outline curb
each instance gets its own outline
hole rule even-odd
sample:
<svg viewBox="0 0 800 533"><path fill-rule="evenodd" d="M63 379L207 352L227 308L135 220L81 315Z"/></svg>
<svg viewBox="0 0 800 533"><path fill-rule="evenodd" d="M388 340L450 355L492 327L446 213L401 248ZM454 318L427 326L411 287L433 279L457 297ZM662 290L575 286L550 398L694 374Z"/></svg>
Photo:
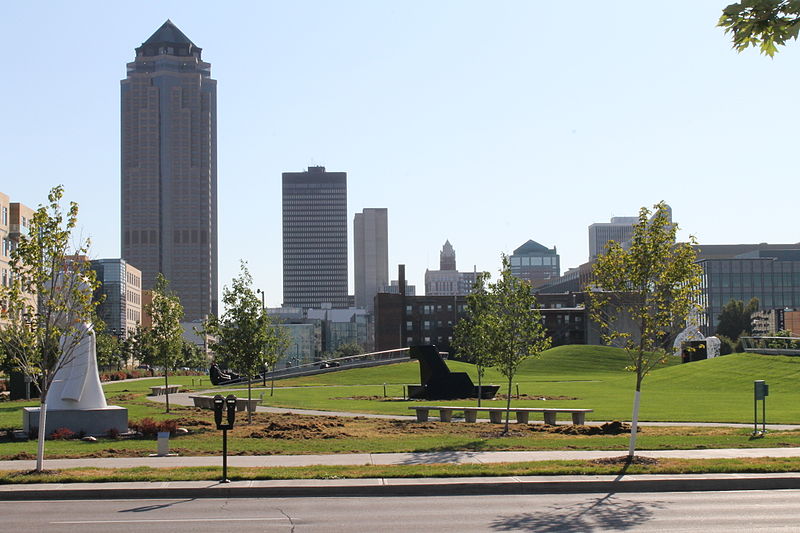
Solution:
<svg viewBox="0 0 800 533"><path fill-rule="evenodd" d="M387 479L259 481L243 481L226 484L215 482L178 482L29 485L12 485L0 486L0 501L43 500L118 499L215 498L354 497L453 496L484 495L518 495L541 494L720 491L800 489L800 474L752 475L732 474L713 477L688 475L684 476L630 476L622 480L609 476L593 476L583 480L576 476L557 479L542 477L534 477L411 479L407 478Z"/></svg>

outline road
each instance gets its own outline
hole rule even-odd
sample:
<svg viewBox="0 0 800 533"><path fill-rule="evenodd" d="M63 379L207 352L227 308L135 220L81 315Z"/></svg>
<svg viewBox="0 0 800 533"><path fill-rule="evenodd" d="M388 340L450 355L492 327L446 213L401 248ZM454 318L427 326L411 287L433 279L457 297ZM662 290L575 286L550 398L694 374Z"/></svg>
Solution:
<svg viewBox="0 0 800 533"><path fill-rule="evenodd" d="M773 490L767 491L595 494L556 494L521 496L506 496L355 498L253 498L176 500L109 500L0 502L0 531L97 532L136 533L185 532L199 533L224 531L249 532L358 532L381 533L418 531L444 533L525 531L548 532L573 531L589 532L596 531L692 531L715 532L748 531L798 531L800 527L800 490Z"/></svg>

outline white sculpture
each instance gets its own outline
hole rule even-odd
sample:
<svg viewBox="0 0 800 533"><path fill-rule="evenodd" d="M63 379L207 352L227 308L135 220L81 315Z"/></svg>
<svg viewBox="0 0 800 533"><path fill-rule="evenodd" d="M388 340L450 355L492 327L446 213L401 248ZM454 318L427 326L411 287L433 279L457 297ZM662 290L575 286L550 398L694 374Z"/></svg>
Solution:
<svg viewBox="0 0 800 533"><path fill-rule="evenodd" d="M99 377L96 355L96 338L91 324L81 323L78 327L81 340L70 352L62 355L63 365L56 374L49 390L47 405L48 411L67 409L73 410L102 409L107 407L106 400ZM71 341L66 339L62 339L62 348L68 347Z"/></svg>
<svg viewBox="0 0 800 533"><path fill-rule="evenodd" d="M718 357L720 354L721 341L715 336L710 336L705 339L706 343L707 358L711 358Z"/></svg>

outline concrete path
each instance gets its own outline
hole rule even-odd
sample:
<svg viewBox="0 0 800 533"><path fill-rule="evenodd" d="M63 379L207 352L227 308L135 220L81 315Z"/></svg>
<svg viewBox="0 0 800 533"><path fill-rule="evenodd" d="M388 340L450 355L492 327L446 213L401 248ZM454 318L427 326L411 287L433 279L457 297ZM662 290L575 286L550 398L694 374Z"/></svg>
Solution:
<svg viewBox="0 0 800 533"><path fill-rule="evenodd" d="M461 451L400 453L373 453L304 455L228 456L228 465L234 467L286 467L320 465L400 465L449 464L478 464L562 460L583 460L616 457L626 454L622 450L608 451L590 450L586 451L560 450L556 451L505 451L483 452ZM145 466L157 468L211 466L221 465L221 456L170 456L166 457L46 459L45 464L47 469L62 469L82 467L115 468L129 468ZM718 449L637 451L637 455L643 457L705 459L770 457L800 457L800 448L751 448L747 449ZM0 461L0 470L32 470L35 466L35 460L17 460L13 461Z"/></svg>

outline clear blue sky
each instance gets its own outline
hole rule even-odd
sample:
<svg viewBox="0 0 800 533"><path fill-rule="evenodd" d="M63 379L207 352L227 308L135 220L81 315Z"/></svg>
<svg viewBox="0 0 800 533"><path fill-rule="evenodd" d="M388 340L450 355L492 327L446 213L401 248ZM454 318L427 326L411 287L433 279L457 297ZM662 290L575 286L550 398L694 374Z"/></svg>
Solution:
<svg viewBox="0 0 800 533"><path fill-rule="evenodd" d="M352 240L352 214L366 207L388 207L390 277L396 278L396 264L405 262L408 277L422 292L424 270L438 268L438 253L446 238L454 245L460 270L498 270L501 255L531 239L559 250L563 269L586 261L588 253L587 225L617 216L635 215L641 206L667 200L685 236L694 233L701 243L797 242L797 128L799 111L792 96L800 85L800 44L793 42L772 60L750 51L738 55L715 23L728 0L659 2L429 1L319 1L279 2L15 2L5 5L0 23L2 66L1 191L32 207L42 203L51 185L65 184L67 197L80 203L83 234L92 237L92 257L119 257L119 83L136 48L169 18L202 49L218 85L220 286L229 283L244 258L272 306L282 302L280 173L318 165L348 173L349 233Z"/></svg>

